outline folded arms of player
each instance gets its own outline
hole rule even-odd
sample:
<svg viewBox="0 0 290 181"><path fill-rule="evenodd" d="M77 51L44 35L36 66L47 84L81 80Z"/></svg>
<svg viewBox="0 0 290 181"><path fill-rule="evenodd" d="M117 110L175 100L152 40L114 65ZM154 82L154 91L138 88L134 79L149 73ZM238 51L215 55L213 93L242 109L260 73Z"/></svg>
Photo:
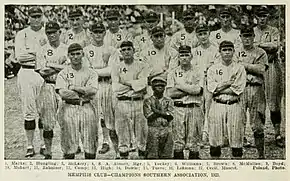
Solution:
<svg viewBox="0 0 290 181"><path fill-rule="evenodd" d="M255 60L254 64L246 63L242 62L242 65L244 65L244 67L248 73L256 75L263 75L267 69L268 67L268 63L267 65L268 59L268 57L265 51L264 53L263 53Z"/></svg>
<svg viewBox="0 0 290 181"><path fill-rule="evenodd" d="M144 100L143 108L144 114L148 121L149 122L153 122L158 118L163 118L165 119L169 122L173 120L173 102L171 101L168 102L168 105L166 110L162 110L161 107L156 105L157 103L158 105L157 100L155 102L152 97Z"/></svg>

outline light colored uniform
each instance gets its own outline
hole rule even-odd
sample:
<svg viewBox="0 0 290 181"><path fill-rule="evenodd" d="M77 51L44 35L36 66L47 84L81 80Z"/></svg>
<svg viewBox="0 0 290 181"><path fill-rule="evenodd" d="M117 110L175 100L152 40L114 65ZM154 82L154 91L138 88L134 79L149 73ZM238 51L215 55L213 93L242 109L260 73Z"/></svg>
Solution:
<svg viewBox="0 0 290 181"><path fill-rule="evenodd" d="M104 38L104 44L107 46L111 46L116 48L119 49L122 42L125 41L133 41L133 37L132 36L128 31L123 29L118 29L120 30L116 33L113 33L109 30L106 31L106 34Z"/></svg>
<svg viewBox="0 0 290 181"><path fill-rule="evenodd" d="M107 128L111 130L115 130L114 112L112 98L113 100L112 86L111 73L111 69L113 65L119 63L119 53L116 48L109 46L108 48L104 45L100 47L95 46L91 44L84 48L85 57L89 60L90 66L92 68L96 70L96 72L100 71L101 72L107 76L100 76L99 74L99 89L97 94L95 97L95 103L98 107L99 113L101 113L105 121L106 127Z"/></svg>
<svg viewBox="0 0 290 181"><path fill-rule="evenodd" d="M220 29L216 31L211 32L210 37L210 41L214 43L218 47L221 42L227 40L227 41L231 41L234 45L236 47L240 46L241 45L241 41L239 36L240 34L240 30L237 30L232 28L229 32L225 32L221 29Z"/></svg>
<svg viewBox="0 0 290 181"><path fill-rule="evenodd" d="M76 34L72 29L67 30L64 34L63 33L61 38L63 42L63 43L69 46L69 45L73 43L77 43L81 45L83 48L88 45L90 44L90 36L88 32L84 29L80 32Z"/></svg>
<svg viewBox="0 0 290 181"><path fill-rule="evenodd" d="M37 103L38 103L38 110L40 117L40 118L43 122L44 130L46 131L52 131L57 120L57 116L56 116L58 105L59 100L60 102L60 98L58 94L56 94L55 89L55 84L57 76L57 72L56 74L50 76L46 78L45 77L45 82L42 87L41 90ZM67 64L67 52L68 46L62 43L56 48L53 47L48 43L42 47L40 52L39 53L37 61L37 68L41 69L46 67L46 63L53 63L61 65L62 64Z"/></svg>
<svg viewBox="0 0 290 181"><path fill-rule="evenodd" d="M60 127L61 127L61 144L62 150L64 154L75 154L79 145L80 137L83 144L83 148L85 153L95 154L98 146L97 142L98 138L98 124L96 118L98 115L97 111L90 102L82 105L77 105L69 104L64 101L62 105L58 110ZM79 70L75 70L70 67L67 67L58 74L55 89L68 89L69 85L77 86L86 87L86 86L98 89L98 76L95 71L87 67L83 67ZM76 99L83 102L92 100L94 96L80 96L76 93Z"/></svg>
<svg viewBox="0 0 290 181"><path fill-rule="evenodd" d="M147 139L148 139L146 148L147 156L148 159L156 159L160 158L162 159L166 159L172 158L173 149L172 126L172 122L168 123L168 121L162 117L158 117L156 120L152 121L148 121L148 135ZM143 108L144 114L147 119L149 117L153 114L152 107L159 107L160 105L160 110L169 114L173 116L174 114L174 110L173 103L172 99L171 99L167 97L162 97L161 99L157 99L154 95L144 100L144 104Z"/></svg>
<svg viewBox="0 0 290 181"><path fill-rule="evenodd" d="M202 94L198 95L192 95L188 94L182 98L174 99L174 111L173 130L174 150L182 151L186 148L192 151L198 151L199 143L201 139L202 133L202 128L204 120L204 115L202 107ZM177 83L188 85L197 85L203 88L204 84L204 76L200 69L196 66L191 69L187 71L183 70L180 66L169 72L168 77L167 84L167 88L174 88Z"/></svg>
<svg viewBox="0 0 290 181"><path fill-rule="evenodd" d="M21 101L23 114L25 120L30 121L34 120L39 118L38 111L37 113L36 99L40 93L41 87L44 81L40 75L34 71L34 68L29 69L22 67L19 71L17 78L17 83L20 94ZM21 65L32 66L33 68L35 65L35 60L27 62L23 62L19 61L20 56L27 54L31 52L35 54L40 51L40 48L43 42L47 41L45 33L44 28L43 28L36 32L29 27L28 27L18 32L15 38L15 53L16 57Z"/></svg>
<svg viewBox="0 0 290 181"><path fill-rule="evenodd" d="M235 148L242 148L243 144L244 124L245 118L245 114L242 107L242 104L239 100L243 92L246 85L246 72L243 66L235 62L233 62L228 66L223 65L222 62L213 65L209 68L207 76L208 90L209 92L214 93L218 85L223 82L234 78L234 83L229 87L236 95L221 94L214 97L209 110L209 115L208 119L209 125L209 140L210 146L216 147L224 145L226 140L229 140L230 147ZM228 101L238 101L232 104L222 103L218 103L216 100L227 102ZM229 138L225 138L226 135Z"/></svg>
<svg viewBox="0 0 290 181"><path fill-rule="evenodd" d="M133 43L135 50L135 57L136 57L140 58L140 54L142 51L142 50L146 49L147 45L152 44L152 41L149 33L148 30L144 29L142 30L142 34L137 36L133 39Z"/></svg>
<svg viewBox="0 0 290 181"><path fill-rule="evenodd" d="M198 45L198 39L197 39L195 31L194 31L191 33L186 32L186 31L187 30L183 29L174 34L171 38L171 43L170 43L172 48L174 48L177 52L181 45L186 45L191 47L194 48Z"/></svg>
<svg viewBox="0 0 290 181"><path fill-rule="evenodd" d="M117 98L115 109L115 124L119 142L119 149L120 153L124 153L129 152L130 144L136 135L137 145L138 149L144 152L146 148L147 134L148 129L146 120L143 113L143 98L146 92L148 73L149 75L148 65L138 60L134 60L134 62L130 65L125 64L123 60L120 64L114 67L112 72L113 92L116 94ZM119 78L121 78L127 81L131 81L132 87L127 86L119 83ZM130 100L118 100L122 97L126 97ZM134 101L134 98L139 99ZM133 132L135 135L130 134Z"/></svg>
<svg viewBox="0 0 290 181"><path fill-rule="evenodd" d="M256 75L249 72L247 72L247 85L243 93L242 100L243 106L245 110L249 109L250 117L250 122L253 132L261 132L263 133L265 121L265 115L266 103L264 87L264 76L262 75ZM251 50L246 50L242 47L236 49L236 53L239 58L239 61L251 64L258 64L268 66L268 61L266 52L262 49L257 47L255 47Z"/></svg>
<svg viewBox="0 0 290 181"><path fill-rule="evenodd" d="M265 86L266 96L268 104L270 111L280 111L281 107L282 89L282 76L283 76L281 68L281 64L278 59L276 52L272 53L267 53L268 57L268 62L269 66L268 69L265 74ZM258 44L272 42L270 43L278 44L279 39L280 35L279 34L279 30L274 27L268 26L263 30L262 30L257 27L254 28L255 37L254 42Z"/></svg>

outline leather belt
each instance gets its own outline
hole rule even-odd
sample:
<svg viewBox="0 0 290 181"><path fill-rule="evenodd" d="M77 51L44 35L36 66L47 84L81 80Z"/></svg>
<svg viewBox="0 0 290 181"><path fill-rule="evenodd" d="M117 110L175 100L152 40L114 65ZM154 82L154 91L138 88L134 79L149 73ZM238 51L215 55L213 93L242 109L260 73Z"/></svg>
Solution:
<svg viewBox="0 0 290 181"><path fill-rule="evenodd" d="M143 100L143 97L135 97L121 96L122 97L117 97L118 100L122 101L129 100L134 101Z"/></svg>
<svg viewBox="0 0 290 181"><path fill-rule="evenodd" d="M214 101L218 103L223 104L231 105L239 102L240 100L239 99L233 100L229 101L231 100L222 100L214 98L213 99Z"/></svg>
<svg viewBox="0 0 290 181"><path fill-rule="evenodd" d="M21 65L22 68L27 69L35 69L35 66L27 65Z"/></svg>
<svg viewBox="0 0 290 181"><path fill-rule="evenodd" d="M46 83L51 84L56 84L56 81L52 80L45 80Z"/></svg>
<svg viewBox="0 0 290 181"><path fill-rule="evenodd" d="M198 104L194 103L184 104L183 102L179 101L174 101L174 106L177 107L185 107L190 108L199 107Z"/></svg>
<svg viewBox="0 0 290 181"><path fill-rule="evenodd" d="M98 82L107 82L111 80L111 77L98 77Z"/></svg>
<svg viewBox="0 0 290 181"><path fill-rule="evenodd" d="M247 81L246 86L262 86L262 84L258 83L254 83L248 82Z"/></svg>
<svg viewBox="0 0 290 181"><path fill-rule="evenodd" d="M75 100L71 99L72 100L65 100L65 103L68 104L74 105L78 105L82 106L87 103L90 103L90 100L84 100L86 101L78 100L79 99Z"/></svg>

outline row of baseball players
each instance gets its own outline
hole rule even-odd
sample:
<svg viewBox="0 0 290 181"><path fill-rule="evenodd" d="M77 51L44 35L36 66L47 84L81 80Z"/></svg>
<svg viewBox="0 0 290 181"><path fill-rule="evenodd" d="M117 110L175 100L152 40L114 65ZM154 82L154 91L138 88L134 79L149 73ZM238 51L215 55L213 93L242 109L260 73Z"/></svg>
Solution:
<svg viewBox="0 0 290 181"><path fill-rule="evenodd" d="M138 116L143 116L142 102L143 96L134 96L142 93L146 83L144 74L148 74L151 81L171 68L168 79L169 85L176 86L175 81L187 85L170 93L179 95L174 107L190 108L195 107L195 100L186 100L188 95L184 95L191 85L190 78L183 81L176 81L177 78L183 79L183 69L178 72L176 66L182 67L180 62L173 60L181 59L180 47L189 49L179 45L177 53L165 43L165 31L159 27L152 28L148 33L146 46L135 45L136 37L134 43L124 42L123 36L113 31L105 30L101 23L96 23L92 28L92 39L87 39L81 35L82 30L76 25L67 36L71 46L66 56L67 46L58 41L60 36L59 28L56 23L49 22L44 30L40 25L42 11L38 8L32 8L29 13L31 18L30 26L17 34L16 39L16 55L22 66L18 77L18 81L25 121L25 126L28 142L27 156L33 156L35 152L33 146L33 137L36 121L40 115L41 121L38 128L44 128L43 136L46 150L42 149L47 159L51 158L51 147L53 135L53 127L56 120L55 112L57 109L62 131L62 148L65 158L72 158L77 151L80 136L83 142L86 159L95 157L97 126L95 115L101 115L101 123L104 139L103 153L108 151L109 137L122 157L126 157L131 144L137 145L139 155L145 157L147 148L151 148L146 143L146 135L150 136L146 121L134 122L134 118L141 120ZM267 70L265 76L270 76L269 81L270 102L271 118L274 125L277 143L281 143L280 126L281 119L279 93L279 71L277 71L277 57L271 55L277 51L279 34L277 29L266 25L267 11L262 9L258 14L261 18L260 23L253 31L246 32L244 37L239 31L237 36L225 36L230 40L241 39L243 44L237 54L238 60L243 60L249 64L265 64L264 71L259 67L259 74L263 74ZM209 42L210 31L206 25L188 28L192 24L184 25L186 34L180 33L179 44L191 46L189 54L196 57L188 58L182 54L184 59L190 59L190 65L198 65L198 72L204 74L214 59L222 58L220 54L215 54L218 48ZM254 133L255 141L260 157L264 158L264 136L263 127L265 119L264 82L264 78L256 79L256 73L250 74L255 68L245 65L248 75L247 82L253 81L256 85L248 84L251 89L248 94L248 101L255 97L255 101L246 104L250 110L251 123ZM184 123L173 127L188 131L172 131L182 135L174 134L174 157L178 157L186 146L188 149L196 137L188 128L193 125L200 126L192 123L184 128ZM126 56L130 57L131 52L139 53L138 64L148 63L150 72L144 71L141 65L134 65L131 71L126 65ZM211 142L211 150L215 150L227 140L231 140L232 130L226 129L227 123L220 129L223 139ZM81 56L87 57L82 59L84 67L88 65L96 71L96 75L89 71L82 72L77 76L73 64L73 60L78 61ZM105 38L108 32L112 34L108 42L114 41L111 45L121 48L122 60L116 65L120 66L125 63L124 67L118 67L114 72L114 56L118 59L119 52L115 48L107 46ZM66 80L56 85L60 98L54 92L54 85L57 73L64 68L67 57L73 67L64 69L58 76ZM205 99L205 115L199 119L210 118L209 109L211 102L210 93L206 93L208 89L202 89ZM253 41L258 37L260 41L258 51L247 51L244 45ZM87 104L96 89L81 89L85 85L94 88L99 87L94 100L96 109L93 109ZM191 112L184 113L180 112L178 116L183 118L179 121L192 120L199 117ZM215 38L223 40L223 34L228 35L226 32L236 31L225 26ZM71 11L70 20L75 24L80 18L79 11ZM210 121L206 119L203 129L211 136ZM61 98L67 102L58 108L56 104L50 104ZM192 50L192 38L198 39L197 47ZM202 88L209 83L208 78L200 80ZM221 13L224 19L230 18L230 14L226 11ZM127 81L140 76L144 76L140 81L133 82ZM198 155L196 149L192 148L190 155ZM240 148L236 141L229 141L236 144L233 148ZM217 73L222 76L224 71L220 68ZM147 89L148 95L152 95L152 89ZM229 105L232 101L226 100L223 104ZM188 33L187 29L192 29L193 36ZM123 77L115 80L119 84L114 83L114 77ZM91 42L88 46L82 43L86 41ZM140 43L146 37L141 35ZM112 96L112 88L117 96ZM126 46L120 47L123 41ZM99 79L95 82L89 79ZM112 19L113 24L118 20ZM46 35L49 43L45 42ZM62 91L65 86L68 90ZM94 115L93 111L99 112ZM110 78L113 83L111 87ZM67 111L64 105L68 106ZM241 134L238 128L237 133ZM266 49L266 53L261 48Z"/></svg>

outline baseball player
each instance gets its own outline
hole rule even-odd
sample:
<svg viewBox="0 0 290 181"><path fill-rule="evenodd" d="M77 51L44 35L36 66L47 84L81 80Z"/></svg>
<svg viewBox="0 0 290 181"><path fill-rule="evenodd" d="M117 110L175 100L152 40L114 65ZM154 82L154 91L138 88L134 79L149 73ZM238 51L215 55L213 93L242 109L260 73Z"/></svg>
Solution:
<svg viewBox="0 0 290 181"><path fill-rule="evenodd" d="M91 68L93 68L97 73L99 77L98 79L99 85L99 90L96 99L97 103L99 100L99 112L102 112L103 118L101 118L101 124L103 135L103 142L101 150L99 150L99 154L104 154L109 151L109 134L111 137L111 139L115 148L116 153L118 149L117 148L118 142L115 130L115 124L112 104L112 95L111 68L113 64L120 62L119 58L119 54L118 50L110 46L104 45L104 37L106 34L106 30L104 26L101 22L99 22L92 25L91 29L92 37L92 44L91 44L84 48L85 57L89 60Z"/></svg>
<svg viewBox="0 0 290 181"><path fill-rule="evenodd" d="M46 24L45 28L45 32L49 41L46 45L42 46L38 56L36 69L44 79L45 81L44 85L42 86L38 100L38 106L40 118L42 120L44 129L43 134L44 141L46 149L45 152L45 159L52 159L52 154L51 149L53 136L53 132L54 126L57 120L56 114L58 106L57 105L57 100L59 100L58 96L55 92L55 83L57 74L60 70L64 68L67 61L67 56L63 53L67 51L67 47L65 44L61 43L59 38L61 33L58 23L51 21Z"/></svg>
<svg viewBox="0 0 290 181"><path fill-rule="evenodd" d="M79 9L74 9L70 11L68 17L71 27L71 29L67 30L62 36L62 41L69 46L70 44L74 43L78 43L83 47L84 47L90 44L90 37L86 30L83 27L84 22L83 18L83 14L81 10Z"/></svg>
<svg viewBox="0 0 290 181"><path fill-rule="evenodd" d="M245 112L249 109L251 127L254 133L255 143L260 159L264 158L264 133L265 115L266 103L264 87L264 74L268 66L268 58L266 52L262 49L253 45L254 40L255 36L253 28L247 27L242 27L240 34L243 46L239 47L236 52L242 65L243 64L247 73L247 85L244 91L242 98L243 105Z"/></svg>
<svg viewBox="0 0 290 181"><path fill-rule="evenodd" d="M234 44L229 41L224 41L220 43L219 49L220 55L221 53L222 62L219 62L213 65L208 69L207 76L207 85L208 91L213 94L213 100L210 106L208 120L209 128L209 132L210 154L212 158L219 158L221 155L221 146L225 144L226 139L229 139L229 144L232 149L232 153L233 157L237 158L241 158L243 154L243 139L245 115L240 100L241 96L246 85L246 81L247 77L245 69L242 65L237 63L233 61L234 49ZM228 135L228 138L224 139L224 135Z"/></svg>
<svg viewBox="0 0 290 181"><path fill-rule="evenodd" d="M110 9L112 10L107 11L106 15L106 19L108 24L108 29L105 36L104 41L107 46L111 46L116 48L119 49L122 42L125 41L132 41L133 39L132 35L125 29L120 29L120 16L121 16L118 10L114 9Z"/></svg>
<svg viewBox="0 0 290 181"><path fill-rule="evenodd" d="M57 76L55 89L64 102L59 111L59 115L61 131L61 145L64 155L64 159L74 159L78 148L80 137L82 142L85 155L85 159L95 159L98 145L97 141L98 135L98 124L96 120L98 116L97 109L94 108L91 102L97 92L98 86L98 76L96 72L88 67L82 66L82 59L84 55L83 49L81 45L73 42L68 48L68 57L71 62L71 66L65 68Z"/></svg>
<svg viewBox="0 0 290 181"><path fill-rule="evenodd" d="M189 159L199 159L199 149L198 147L201 140L202 132L202 127L204 120L204 116L203 112L202 103L204 80L203 72L199 68L197 65L193 67L191 63L193 57L190 46L182 45L179 49L179 61L180 65L176 68L169 72L168 77L168 85L167 83L168 94L174 101L174 117L173 128L174 150L174 159L184 159L184 154L182 150L189 149Z"/></svg>
<svg viewBox="0 0 290 181"><path fill-rule="evenodd" d="M259 47L265 50L268 56L268 63L269 67L265 74L265 80L266 80L265 84L266 96L268 104L270 111L270 116L275 132L276 145L280 147L284 147L285 146L282 140L280 132L281 122L281 111L282 85L282 76L283 76L281 68L281 63L277 55L277 50L278 52L280 34L278 29L274 27L268 25L269 11L266 6L261 6L256 12L256 16L258 24L254 29L255 35L254 43Z"/></svg>
<svg viewBox="0 0 290 181"><path fill-rule="evenodd" d="M226 7L225 7L220 10L219 15L220 20L221 24L221 29L211 32L210 40L214 43L215 43L217 47L218 47L221 42L225 40L232 41L237 48L240 45L239 30L236 30L232 28L232 15L230 9Z"/></svg>
<svg viewBox="0 0 290 181"><path fill-rule="evenodd" d="M29 9L29 14L30 26L20 31L16 34L15 41L15 55L17 59L21 65L18 76L17 81L18 88L20 92L21 101L24 120L24 126L28 143L26 157L31 157L35 155L33 143L36 122L39 118L36 105L36 99L38 96L42 85L44 81L40 75L34 71L35 67L36 54L39 50L39 48L47 42L45 32L41 22L43 13L39 7L33 7ZM43 154L45 149L43 142L43 126L40 119L38 125L40 132L41 145L40 153Z"/></svg>
<svg viewBox="0 0 290 181"><path fill-rule="evenodd" d="M117 97L115 109L115 124L118 137L119 141L119 150L121 159L127 159L129 155L129 148L133 138L132 129L136 136L139 157L144 159L145 155L147 136L147 122L144 116L143 111L143 98L146 93L147 81L149 73L149 69L147 64L143 62L134 59L134 50L133 43L129 41L124 41L121 45L121 52L124 59L120 64L115 66L112 72L112 84L114 93Z"/></svg>
<svg viewBox="0 0 290 181"><path fill-rule="evenodd" d="M190 9L188 9L183 12L183 19L184 29L181 30L175 33L171 38L171 45L177 52L181 45L187 45L193 48L194 48L198 45L198 41L196 37L195 31L195 23L194 12Z"/></svg>
<svg viewBox="0 0 290 181"><path fill-rule="evenodd" d="M172 130L172 126L171 122L173 119L174 112L173 114L174 107L173 106L173 101L169 98L164 96L163 94L165 90L166 84L166 76L158 76L154 77L151 81L152 88L154 92L152 96L144 100L143 108L144 114L147 120L148 128L148 135L147 140L148 138L146 149L146 159L168 159L172 158L173 147Z"/></svg>

